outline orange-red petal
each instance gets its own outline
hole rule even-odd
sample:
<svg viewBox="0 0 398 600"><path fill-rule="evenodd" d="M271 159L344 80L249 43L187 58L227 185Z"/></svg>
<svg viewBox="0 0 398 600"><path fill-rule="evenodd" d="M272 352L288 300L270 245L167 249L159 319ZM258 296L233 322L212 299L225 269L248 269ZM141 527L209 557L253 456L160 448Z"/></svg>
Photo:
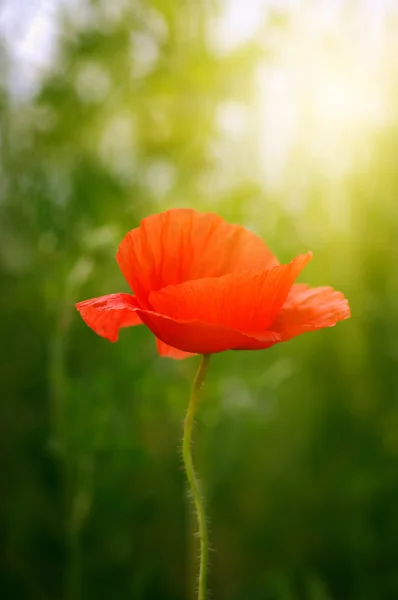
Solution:
<svg viewBox="0 0 398 600"><path fill-rule="evenodd" d="M117 256L118 263L127 281L143 307L151 308L148 299L151 292L167 286L180 284L186 281L209 277L216 277L230 273L235 273L246 270L269 269L278 264L277 260L261 239L241 226L229 224L216 214L199 212L189 209L172 209L166 212L144 218L139 227L129 232L120 244Z"/></svg>
<svg viewBox="0 0 398 600"><path fill-rule="evenodd" d="M277 316L271 328L279 334L284 342L290 339L305 332L333 326L339 321L350 317L350 308L347 300L341 292L337 291L330 287L322 287L312 288L304 284L298 284L293 286L287 299Z"/></svg>
<svg viewBox="0 0 398 600"><path fill-rule="evenodd" d="M154 334L158 338L168 345L188 353L207 354L217 353L231 349L239 349L254 350L267 348L282 340L278 333L267 331L260 334L245 335L244 333L222 326L196 321L187 321L170 318L152 311L136 309L143 322Z"/></svg>
<svg viewBox="0 0 398 600"><path fill-rule="evenodd" d="M135 326L143 323L136 311L139 305L135 297L129 294L121 293L117 293L95 298L77 303L76 306L86 324L91 328L99 335L113 342L117 341L119 329L123 327Z"/></svg>
<svg viewBox="0 0 398 600"><path fill-rule="evenodd" d="M156 341L157 349L160 356L165 357L172 358L176 360L182 360L191 357L195 355L195 353L185 352L174 347L170 346L161 340L157 338Z"/></svg>
<svg viewBox="0 0 398 600"><path fill-rule="evenodd" d="M311 253L298 256L287 265L279 265L269 270L261 271L248 271L216 278L210 278L194 280L175 286L169 286L157 292L152 292L149 298L151 304L156 312L178 320L187 321L197 321L238 331L246 334L257 333L267 331L287 297L290 289L298 275L311 258Z"/></svg>

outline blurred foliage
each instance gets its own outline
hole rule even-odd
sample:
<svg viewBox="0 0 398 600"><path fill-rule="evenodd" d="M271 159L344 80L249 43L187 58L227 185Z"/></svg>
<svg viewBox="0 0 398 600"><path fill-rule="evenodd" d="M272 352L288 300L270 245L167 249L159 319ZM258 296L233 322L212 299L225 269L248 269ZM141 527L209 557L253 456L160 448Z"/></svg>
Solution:
<svg viewBox="0 0 398 600"><path fill-rule="evenodd" d="M262 37L223 53L209 43L209 27L220 8L214 3L160 1L111 3L86 1L61 13L58 54L33 95L12 94L7 84L12 66L4 46L1 52L0 175L1 383L0 434L2 486L0 497L2 597L11 600L108 600L112 598L142 600L180 600L191 598L197 557L180 456L181 425L196 361L174 362L157 357L152 336L143 327L123 331L115 346L92 334L73 308L77 300L128 289L113 259L120 239L145 215L177 205L215 211L260 233L282 261L310 248L315 252L305 280L314 285L329 284L344 291L352 305L353 319L332 330L317 332L264 352L223 354L213 358L196 431L196 461L205 485L213 547L210 586L218 600L391 600L398 597L398 309L397 246L398 216L398 79L395 65L397 24L390 19L391 42L386 56L391 110L387 122L366 137L368 160L357 162L337 181L297 149L281 188L267 191L257 171L255 121L242 144L219 132L220 108L239 103L253 111L254 73L260 61L273 62L292 22L301 15L276 12L262 27Z"/></svg>

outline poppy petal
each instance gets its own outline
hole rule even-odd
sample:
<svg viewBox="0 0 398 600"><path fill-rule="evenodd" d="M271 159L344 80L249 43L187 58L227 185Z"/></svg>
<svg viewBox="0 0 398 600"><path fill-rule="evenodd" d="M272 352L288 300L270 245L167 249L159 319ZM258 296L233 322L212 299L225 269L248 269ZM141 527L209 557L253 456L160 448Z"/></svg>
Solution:
<svg viewBox="0 0 398 600"><path fill-rule="evenodd" d="M152 308L148 302L149 294L169 285L181 284L186 281L209 277L217 277L250 269L270 269L279 263L275 257L260 238L240 226L229 224L216 214L210 213L200 213L191 209L172 209L166 212L144 218L139 227L129 232L120 244L116 258L121 270L130 286L139 299L142 307Z"/></svg>
<svg viewBox="0 0 398 600"><path fill-rule="evenodd" d="M337 291L330 287L322 287L312 288L303 284L298 284L293 286L289 295L271 328L282 336L283 342L290 339L305 332L333 326L339 321L350 317L350 308L347 300L341 292Z"/></svg>
<svg viewBox="0 0 398 600"><path fill-rule="evenodd" d="M188 321L173 319L155 312L141 309L136 309L143 322L152 332L158 338L166 344L185 352L199 354L211 354L233 349L241 349L252 350L268 348L281 340L279 333L269 331L256 335L247 335L241 332L223 326L195 321Z"/></svg>
<svg viewBox="0 0 398 600"><path fill-rule="evenodd" d="M174 347L170 346L159 339L156 339L157 349L160 356L165 357L172 358L176 360L182 360L190 357L195 355L195 353L185 352Z"/></svg>
<svg viewBox="0 0 398 600"><path fill-rule="evenodd" d="M175 286L169 286L157 292L151 292L149 300L155 311L174 319L188 321L196 320L201 322L224 327L248 334L267 331L284 303L295 280L300 272L313 256L310 252L305 255L299 255L287 265L279 265L269 270L261 271L248 271L216 278L208 278L191 281Z"/></svg>
<svg viewBox="0 0 398 600"><path fill-rule="evenodd" d="M135 297L129 294L121 293L117 293L95 298L77 303L76 306L86 324L91 328L99 335L113 342L117 341L119 328L140 325L142 322L136 310L139 305Z"/></svg>

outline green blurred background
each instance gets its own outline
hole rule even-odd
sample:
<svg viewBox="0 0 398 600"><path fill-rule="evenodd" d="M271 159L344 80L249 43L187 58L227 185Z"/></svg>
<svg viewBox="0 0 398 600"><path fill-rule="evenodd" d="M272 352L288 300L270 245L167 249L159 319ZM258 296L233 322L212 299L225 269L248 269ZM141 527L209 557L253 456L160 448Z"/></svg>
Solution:
<svg viewBox="0 0 398 600"><path fill-rule="evenodd" d="M193 600L197 553L180 452L183 417L197 358L179 362L157 357L152 335L142 327L122 331L117 345L99 338L86 326L74 308L75 301L128 289L114 259L120 239L146 215L180 205L213 211L260 234L282 262L310 249L315 255L301 280L314 285L333 285L349 298L353 317L335 328L308 334L263 352L230 352L213 358L195 430L195 458L205 489L212 541L210 584L214 600L395 600L398 592L398 5L388 1L154 0L4 0L0 8L0 125L1 483L0 506L1 598L12 600Z"/></svg>

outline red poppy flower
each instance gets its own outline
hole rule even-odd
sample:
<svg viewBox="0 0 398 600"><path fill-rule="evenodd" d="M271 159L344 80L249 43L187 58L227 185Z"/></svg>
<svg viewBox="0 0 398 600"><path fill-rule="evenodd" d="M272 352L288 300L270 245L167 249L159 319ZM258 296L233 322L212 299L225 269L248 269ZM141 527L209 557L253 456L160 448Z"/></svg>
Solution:
<svg viewBox="0 0 398 600"><path fill-rule="evenodd" d="M240 226L228 224L219 216L209 213L204 214L188 209L174 209L145 218L139 227L127 233L118 250L117 261L124 276L135 295L123 293L113 294L80 302L76 306L85 322L98 334L113 342L117 340L119 329L144 323L156 336L159 355L180 359L197 353L210 354L232 349L250 350L267 348L305 332L331 326L351 315L348 303L343 294L329 287L311 288L307 285L294 283L298 275L311 258L311 252L298 256L288 264L280 264L262 240Z"/></svg>

